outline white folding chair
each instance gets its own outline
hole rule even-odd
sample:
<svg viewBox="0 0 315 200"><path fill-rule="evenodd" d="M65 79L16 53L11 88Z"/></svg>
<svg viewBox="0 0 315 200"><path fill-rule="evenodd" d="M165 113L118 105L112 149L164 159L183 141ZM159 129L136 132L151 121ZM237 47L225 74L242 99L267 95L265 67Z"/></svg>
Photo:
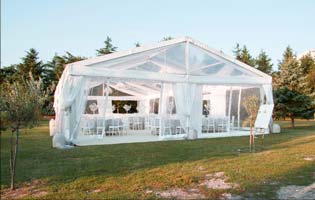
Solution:
<svg viewBox="0 0 315 200"><path fill-rule="evenodd" d="M133 117L132 120L132 126L134 130L140 130L141 129L141 125L140 118L138 117Z"/></svg>
<svg viewBox="0 0 315 200"><path fill-rule="evenodd" d="M99 135L103 135L103 131L105 131L105 120L103 119L97 119L96 134Z"/></svg>
<svg viewBox="0 0 315 200"><path fill-rule="evenodd" d="M154 135L159 135L160 125L160 119L158 118L153 117L151 120L152 124L151 125L151 134Z"/></svg>
<svg viewBox="0 0 315 200"><path fill-rule="evenodd" d="M84 136L85 135L93 135L94 133L94 121L92 120L84 120L82 124L81 130Z"/></svg>
<svg viewBox="0 0 315 200"><path fill-rule="evenodd" d="M215 122L214 118L208 118L207 121L207 130L208 134L210 131L214 133L215 133Z"/></svg>
<svg viewBox="0 0 315 200"><path fill-rule="evenodd" d="M117 117L117 119L115 118L111 120L113 121L112 122L110 126L109 127L109 131L110 135L120 135L120 131L122 127L120 124L120 121Z"/></svg>
<svg viewBox="0 0 315 200"><path fill-rule="evenodd" d="M228 121L227 118L218 118L217 121L217 130L220 132L226 132L227 130Z"/></svg>
<svg viewBox="0 0 315 200"><path fill-rule="evenodd" d="M122 134L128 135L128 133L130 129L129 119L127 117L123 117L125 118L122 118Z"/></svg>
<svg viewBox="0 0 315 200"><path fill-rule="evenodd" d="M171 125L171 120L170 119L166 119L162 122L164 122L163 127L163 133L161 134L166 135L167 135L167 131L170 136L172 134Z"/></svg>
<svg viewBox="0 0 315 200"><path fill-rule="evenodd" d="M184 130L180 124L180 120L178 119L174 119L173 121L175 129L175 134L183 134L184 132Z"/></svg>

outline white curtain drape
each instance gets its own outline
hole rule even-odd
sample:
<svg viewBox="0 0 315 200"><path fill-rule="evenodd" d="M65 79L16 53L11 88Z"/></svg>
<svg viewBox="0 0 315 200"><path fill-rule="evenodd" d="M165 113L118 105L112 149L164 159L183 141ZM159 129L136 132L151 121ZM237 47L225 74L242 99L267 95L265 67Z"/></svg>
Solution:
<svg viewBox="0 0 315 200"><path fill-rule="evenodd" d="M150 100L148 99L142 99L138 101L137 110L138 108L138 113L141 114L149 114L150 106Z"/></svg>
<svg viewBox="0 0 315 200"><path fill-rule="evenodd" d="M63 146L65 142L70 142L73 138L74 134L77 130L80 120L81 116L84 111L85 105L87 98L88 92L86 86L87 80L82 76L70 76L71 66L67 66L64 71L57 86L55 94L55 98L54 107L56 115L55 124L55 133L54 137L59 138L54 140L53 146L59 147Z"/></svg>
<svg viewBox="0 0 315 200"><path fill-rule="evenodd" d="M81 118L84 113L86 105L88 93L89 93L87 81L85 78L78 84L79 91L76 96L74 101L71 107L71 121L73 122L71 125L70 132L70 136L69 141L71 141L76 137L78 130L80 124Z"/></svg>
<svg viewBox="0 0 315 200"><path fill-rule="evenodd" d="M193 105L191 111L191 115L190 119L191 123L191 128L196 131L197 131L198 134L201 133L202 121L202 85L196 85L195 88L195 92L194 96Z"/></svg>
<svg viewBox="0 0 315 200"><path fill-rule="evenodd" d="M189 128L190 130L194 130L198 132L199 134L201 128L202 106L202 86L200 85L184 83L175 83L177 84L173 84L173 89L175 100L176 109L177 113L180 118L181 126L184 128Z"/></svg>
<svg viewBox="0 0 315 200"><path fill-rule="evenodd" d="M274 104L273 100L272 85L270 84L264 84L263 87L266 97L266 104Z"/></svg>

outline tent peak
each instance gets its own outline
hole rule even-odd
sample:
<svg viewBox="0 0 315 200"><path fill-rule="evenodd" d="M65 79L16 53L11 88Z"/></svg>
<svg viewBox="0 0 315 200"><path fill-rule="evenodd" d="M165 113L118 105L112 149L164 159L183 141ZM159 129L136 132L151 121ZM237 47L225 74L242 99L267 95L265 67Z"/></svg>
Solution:
<svg viewBox="0 0 315 200"><path fill-rule="evenodd" d="M184 43L186 42L203 50L206 54L210 54L214 56L218 57L226 61L234 64L261 77L271 80L271 76L268 75L258 70L251 66L239 61L233 57L226 54L221 51L211 48L207 45L196 40L188 36L178 37L173 39L162 41L152 44L144 45L139 47L135 47L130 49L116 52L109 54L87 59L85 60L72 63L69 65L76 66L89 66L104 62L140 53L148 51L161 49L170 46L177 44Z"/></svg>

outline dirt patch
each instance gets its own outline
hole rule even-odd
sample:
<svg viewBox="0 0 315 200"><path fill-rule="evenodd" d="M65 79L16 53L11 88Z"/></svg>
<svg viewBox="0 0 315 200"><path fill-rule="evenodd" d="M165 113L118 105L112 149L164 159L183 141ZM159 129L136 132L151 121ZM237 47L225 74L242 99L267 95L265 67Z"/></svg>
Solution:
<svg viewBox="0 0 315 200"><path fill-rule="evenodd" d="M315 161L315 157L305 157L304 160L309 161Z"/></svg>
<svg viewBox="0 0 315 200"><path fill-rule="evenodd" d="M293 185L279 188L281 189L277 191L277 197L280 199L304 199L315 199L315 183L312 184L308 186L297 186Z"/></svg>
<svg viewBox="0 0 315 200"><path fill-rule="evenodd" d="M223 193L220 198L222 200L239 200L243 199L243 197L238 195L234 195L229 193Z"/></svg>
<svg viewBox="0 0 315 200"><path fill-rule="evenodd" d="M38 188L38 187L43 185L44 183L43 181L35 180L33 181L31 181L31 182L16 188L14 191L10 191L9 189L5 189L1 194L1 199L19 199L27 197L40 197L45 196L48 192Z"/></svg>
<svg viewBox="0 0 315 200"><path fill-rule="evenodd" d="M200 193L199 189L188 189L188 190L177 188L173 188L175 189L165 190L167 191L157 192L155 193L158 197L163 198L174 199L172 198L179 199L202 199L206 197Z"/></svg>
<svg viewBox="0 0 315 200"><path fill-rule="evenodd" d="M200 186L205 186L209 189L229 189L239 187L239 185L231 183L228 183L226 182L227 178L224 174L224 172L216 172L218 173L211 174L207 174L206 176L206 180L201 183Z"/></svg>
<svg viewBox="0 0 315 200"><path fill-rule="evenodd" d="M239 185L231 183L226 182L228 178L224 175L224 172L216 172L218 173L211 174L207 174L204 181L200 183L195 185L188 189L178 188L174 188L163 191L154 192L155 195L160 198L173 199L202 199L206 198L200 191L199 187L205 187L209 189L218 190L224 190L239 187ZM224 193L221 199L236 199L234 200L241 199L241 197L239 196L234 196L230 194L226 193ZM145 192L148 194L153 193L152 189Z"/></svg>

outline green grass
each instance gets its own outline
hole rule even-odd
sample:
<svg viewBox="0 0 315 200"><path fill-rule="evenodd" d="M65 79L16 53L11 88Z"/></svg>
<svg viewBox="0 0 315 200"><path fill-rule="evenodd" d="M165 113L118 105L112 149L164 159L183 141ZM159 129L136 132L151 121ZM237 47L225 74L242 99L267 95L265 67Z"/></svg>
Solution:
<svg viewBox="0 0 315 200"><path fill-rule="evenodd" d="M295 129L289 129L289 122L280 122L283 128L281 134L273 134L265 136L263 148L261 136L256 141L258 152L254 154L248 153L248 137L219 138L215 139L204 139L192 141L174 141L128 144L79 147L67 150L52 149L46 121L39 127L28 130L26 134L22 131L20 142L20 150L18 155L16 180L18 187L22 187L33 180L40 180L42 184L35 186L49 193L44 198L54 199L113 198L154 198L153 194L147 194L146 190L160 191L170 188L189 188L197 185L204 179L206 174L222 171L229 177L229 181L240 185L240 188L223 191L218 191L202 188L202 193L210 198L214 198L224 192L239 194L245 197L275 198L276 192L281 186L293 184L298 185L306 185L315 181L315 161L304 161L304 157L315 155L315 121L297 121ZM5 131L1 137L1 184L2 192L8 188L9 182L9 134ZM99 192L92 193L93 189ZM237 153L240 148L242 153Z"/></svg>

